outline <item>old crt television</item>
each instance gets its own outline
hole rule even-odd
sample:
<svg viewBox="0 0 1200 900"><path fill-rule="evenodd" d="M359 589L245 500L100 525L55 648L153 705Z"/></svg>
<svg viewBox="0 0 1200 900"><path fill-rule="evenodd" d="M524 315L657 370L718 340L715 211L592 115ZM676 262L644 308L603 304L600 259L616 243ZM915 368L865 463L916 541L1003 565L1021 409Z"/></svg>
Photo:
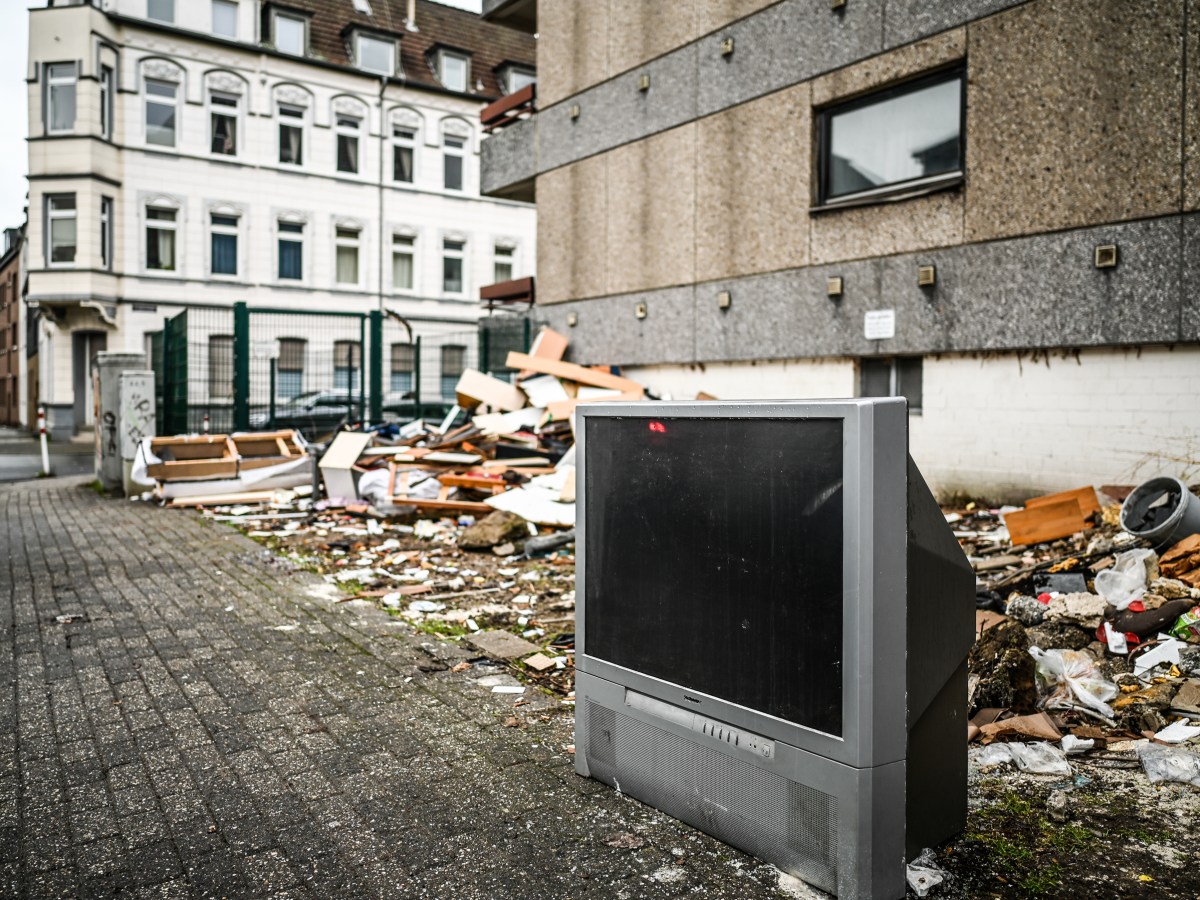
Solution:
<svg viewBox="0 0 1200 900"><path fill-rule="evenodd" d="M974 637L974 575L933 497L908 455L907 408L902 398L782 402L600 403L578 406L577 702L576 769L842 898L902 898L906 860L962 830L966 813L966 658Z"/></svg>

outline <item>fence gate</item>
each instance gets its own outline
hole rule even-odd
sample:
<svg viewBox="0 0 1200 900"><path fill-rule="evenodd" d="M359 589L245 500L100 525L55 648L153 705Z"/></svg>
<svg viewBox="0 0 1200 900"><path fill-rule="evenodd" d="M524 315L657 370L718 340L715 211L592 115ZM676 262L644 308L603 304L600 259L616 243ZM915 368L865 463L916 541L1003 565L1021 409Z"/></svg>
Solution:
<svg viewBox="0 0 1200 900"><path fill-rule="evenodd" d="M173 318L165 320L162 336L163 349L162 372L157 373L163 380L163 428L166 435L188 431L189 348L188 343L188 311L184 310Z"/></svg>

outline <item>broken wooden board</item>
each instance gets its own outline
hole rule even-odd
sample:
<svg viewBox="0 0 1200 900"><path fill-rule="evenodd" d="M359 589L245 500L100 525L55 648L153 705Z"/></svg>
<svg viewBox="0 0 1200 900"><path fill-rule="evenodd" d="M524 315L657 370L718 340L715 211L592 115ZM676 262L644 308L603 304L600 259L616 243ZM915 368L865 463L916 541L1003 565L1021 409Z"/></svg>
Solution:
<svg viewBox="0 0 1200 900"><path fill-rule="evenodd" d="M526 404L525 394L518 388L513 385L474 369L466 369L460 377L455 389L458 406L468 409L481 405L485 405L492 409L508 412L523 408Z"/></svg>
<svg viewBox="0 0 1200 900"><path fill-rule="evenodd" d="M223 506L257 503L268 503L276 492L268 490L238 493L204 495L189 497L183 497L172 499L167 505L171 507L185 507L206 505Z"/></svg>
<svg viewBox="0 0 1200 900"><path fill-rule="evenodd" d="M540 672L544 672L548 670L555 669L557 665L554 660L542 653L538 652L524 660L524 664L535 671Z"/></svg>
<svg viewBox="0 0 1200 900"><path fill-rule="evenodd" d="M540 359L553 360L562 360L569 342L568 338L547 326L543 326L531 345L529 355ZM530 372L522 371L518 377L525 378Z"/></svg>
<svg viewBox="0 0 1200 900"><path fill-rule="evenodd" d="M484 503L469 501L438 500L414 498L403 495L397 495L392 498L392 503L397 506L414 506L420 509L442 510L449 511L481 513L486 514L492 512L492 508Z"/></svg>
<svg viewBox="0 0 1200 900"><path fill-rule="evenodd" d="M1086 486L1069 491L1031 498L1024 505L1028 509L1073 499L1077 501L1082 514L1085 518L1100 511L1100 504L1094 487Z"/></svg>
<svg viewBox="0 0 1200 900"><path fill-rule="evenodd" d="M438 481L445 486L498 493L508 489L508 484L501 479L483 476L446 474L438 476Z"/></svg>
<svg viewBox="0 0 1200 900"><path fill-rule="evenodd" d="M1046 503L1007 514L1004 518L1013 545L1035 544L1064 538L1085 530L1088 526L1077 499L1070 499Z"/></svg>
<svg viewBox="0 0 1200 900"><path fill-rule="evenodd" d="M540 647L518 636L506 631L495 630L479 632L466 637L465 641L489 658L503 661L523 657L540 652Z"/></svg>
<svg viewBox="0 0 1200 900"><path fill-rule="evenodd" d="M542 359L513 351L508 354L506 362L507 368L526 369L543 374L547 374L583 384L633 393L640 399L644 394L644 389L640 384L605 371L599 371L563 361Z"/></svg>

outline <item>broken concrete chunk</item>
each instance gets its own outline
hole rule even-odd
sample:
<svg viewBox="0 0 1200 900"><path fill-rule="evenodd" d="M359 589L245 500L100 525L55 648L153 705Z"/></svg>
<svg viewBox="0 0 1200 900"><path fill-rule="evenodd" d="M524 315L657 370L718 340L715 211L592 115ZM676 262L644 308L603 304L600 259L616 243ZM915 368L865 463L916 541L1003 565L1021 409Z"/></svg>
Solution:
<svg viewBox="0 0 1200 900"><path fill-rule="evenodd" d="M489 550L495 546L525 539L529 534L529 527L526 520L511 512L499 510L492 512L464 530L458 541L458 546L467 550Z"/></svg>
<svg viewBox="0 0 1200 900"><path fill-rule="evenodd" d="M1008 619L984 632L969 654L969 674L976 677L968 704L972 712L984 707L1008 708L1020 713L1034 711L1037 697L1034 681L1034 663L1027 650L1029 643L1025 630L1019 622Z"/></svg>
<svg viewBox="0 0 1200 900"><path fill-rule="evenodd" d="M1089 593L1074 593L1053 598L1045 608L1044 621L1072 624L1091 629L1098 628L1102 622L1107 605L1106 599L1098 595Z"/></svg>
<svg viewBox="0 0 1200 900"><path fill-rule="evenodd" d="M491 659L502 660L508 660L526 656L540 652L539 647L524 639L509 632L503 631L487 631L471 635L467 640L469 644Z"/></svg>
<svg viewBox="0 0 1200 900"><path fill-rule="evenodd" d="M1014 594L1007 602L1005 612L1009 617L1015 619L1023 625L1028 626L1035 626L1042 623L1047 607L1032 597Z"/></svg>

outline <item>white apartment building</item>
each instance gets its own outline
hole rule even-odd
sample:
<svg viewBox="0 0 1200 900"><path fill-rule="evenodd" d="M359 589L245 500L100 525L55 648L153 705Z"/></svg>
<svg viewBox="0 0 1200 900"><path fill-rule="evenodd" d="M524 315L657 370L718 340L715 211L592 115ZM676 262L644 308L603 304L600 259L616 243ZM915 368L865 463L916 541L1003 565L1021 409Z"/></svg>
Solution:
<svg viewBox="0 0 1200 900"><path fill-rule="evenodd" d="M534 79L534 38L484 21L474 14L423 0L50 0L50 7L30 11L29 96L29 198L27 304L38 313L37 385L55 435L91 425L88 368L97 350L148 351L148 336L179 310L246 303L257 309L396 312L421 336L474 329L481 286L534 273L536 221L532 204L479 196L480 108ZM304 342L318 336L290 334L280 392L302 390ZM391 353L392 365L403 365L404 353Z"/></svg>

